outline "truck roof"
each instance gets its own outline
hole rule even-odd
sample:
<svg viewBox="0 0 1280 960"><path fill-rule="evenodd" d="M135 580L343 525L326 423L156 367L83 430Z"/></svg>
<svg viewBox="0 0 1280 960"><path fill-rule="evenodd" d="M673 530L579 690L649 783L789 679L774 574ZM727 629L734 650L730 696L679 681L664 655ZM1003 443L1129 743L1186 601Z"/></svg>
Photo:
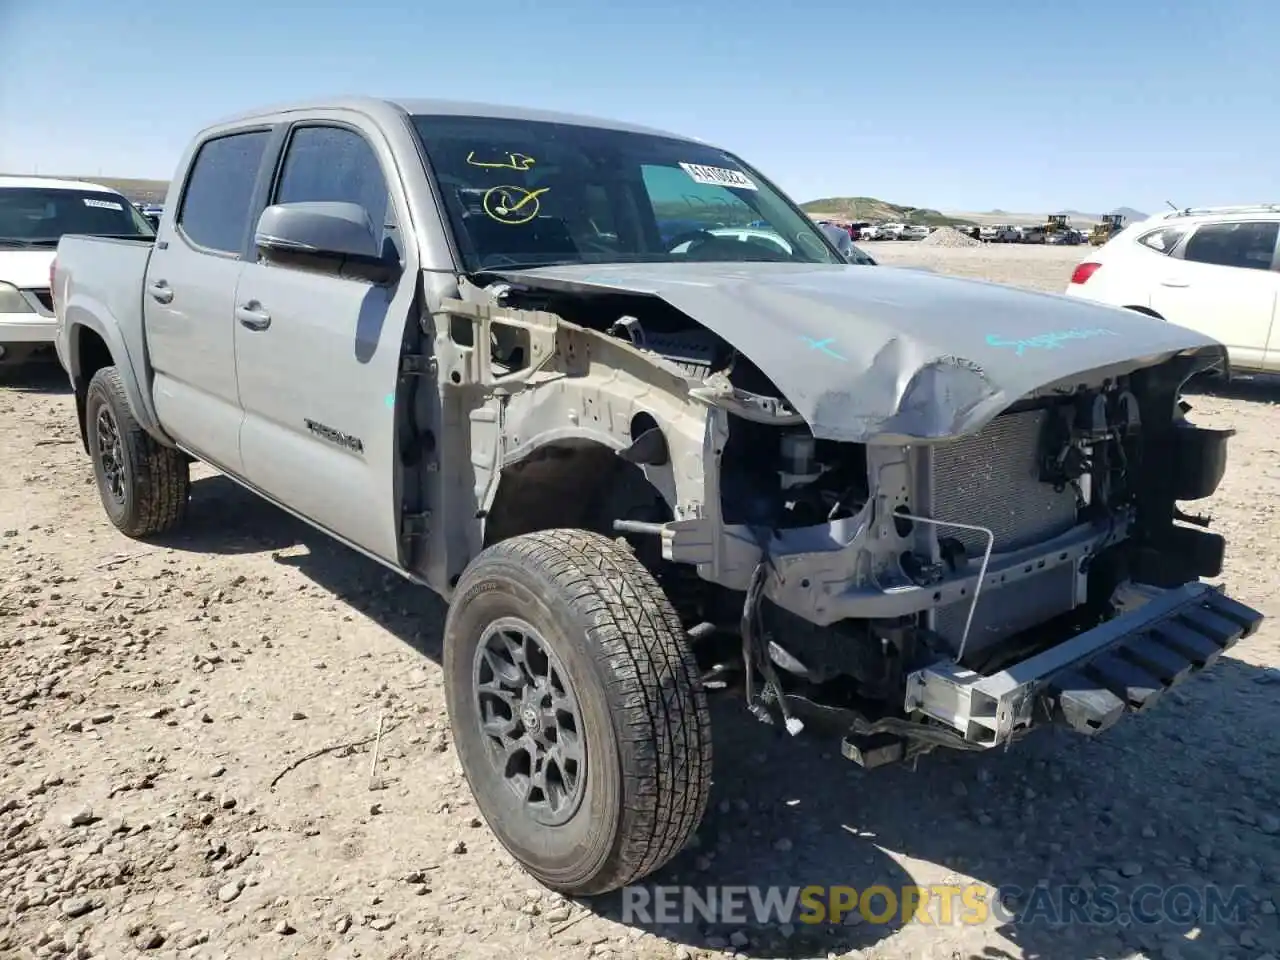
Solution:
<svg viewBox="0 0 1280 960"><path fill-rule="evenodd" d="M11 188L36 189L72 189L91 192L99 192L115 194L117 191L102 185L89 182L67 179L44 177L32 177L0 174L0 189Z"/></svg>
<svg viewBox="0 0 1280 960"><path fill-rule="evenodd" d="M218 127L290 113L330 109L344 109L362 112L376 120L408 115L428 114L483 117L563 123L653 135L699 143L705 142L693 137L615 120L578 114L480 102L418 98L384 98L349 96L327 99L319 99L278 104L224 118L213 125Z"/></svg>

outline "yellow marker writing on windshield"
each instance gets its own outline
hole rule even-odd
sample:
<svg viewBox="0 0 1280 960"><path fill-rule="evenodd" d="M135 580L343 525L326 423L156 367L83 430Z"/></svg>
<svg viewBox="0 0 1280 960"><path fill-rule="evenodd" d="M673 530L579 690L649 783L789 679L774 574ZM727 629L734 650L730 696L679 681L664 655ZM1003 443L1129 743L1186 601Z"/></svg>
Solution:
<svg viewBox="0 0 1280 960"><path fill-rule="evenodd" d="M507 162L486 162L474 160L476 151L472 150L467 157L467 163L473 166L492 169L510 169L518 171L527 171L535 162L534 158L524 154L515 152L507 154Z"/></svg>
<svg viewBox="0 0 1280 960"><path fill-rule="evenodd" d="M547 187L531 190L516 186L502 185L490 188L484 195L483 207L487 215L498 222L510 225L516 225L525 223L536 217L540 206L538 197L549 191Z"/></svg>

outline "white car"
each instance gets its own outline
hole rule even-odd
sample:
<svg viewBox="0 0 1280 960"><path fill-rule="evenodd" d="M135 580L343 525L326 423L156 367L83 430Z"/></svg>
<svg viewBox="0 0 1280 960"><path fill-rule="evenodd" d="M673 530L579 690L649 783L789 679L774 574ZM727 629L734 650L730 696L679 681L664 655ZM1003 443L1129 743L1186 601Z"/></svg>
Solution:
<svg viewBox="0 0 1280 960"><path fill-rule="evenodd" d="M1241 207L1191 208L1158 215L1131 225L1091 252L1075 269L1066 291L1068 295L1137 310L1217 338L1226 345L1233 370L1280 372L1280 331L1276 323L1280 298L1280 259L1277 248L1280 235L1280 203Z"/></svg>
<svg viewBox="0 0 1280 960"><path fill-rule="evenodd" d="M59 239L66 233L151 239L155 233L144 216L118 192L91 183L45 178L0 176L0 365L20 364L38 351L52 349L57 327L51 298L50 271Z"/></svg>
<svg viewBox="0 0 1280 960"><path fill-rule="evenodd" d="M929 227L925 225L906 225L900 233L899 239L906 241L911 241L922 240L926 238L930 235L931 231Z"/></svg>

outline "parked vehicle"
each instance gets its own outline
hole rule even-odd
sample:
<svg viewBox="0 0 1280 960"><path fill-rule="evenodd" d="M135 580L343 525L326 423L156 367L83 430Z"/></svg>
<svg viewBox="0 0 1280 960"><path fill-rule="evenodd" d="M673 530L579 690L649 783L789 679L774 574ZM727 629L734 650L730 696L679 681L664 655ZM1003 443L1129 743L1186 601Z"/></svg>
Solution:
<svg viewBox="0 0 1280 960"><path fill-rule="evenodd" d="M1039 225L1026 225L1017 228L1017 234L1018 238L1016 242L1027 244L1044 244L1046 235L1044 228Z"/></svg>
<svg viewBox="0 0 1280 960"><path fill-rule="evenodd" d="M1157 215L1127 227L1089 254L1074 270L1066 291L1069 296L1137 310L1221 339L1226 344L1232 369L1280 372L1280 261L1277 257L1277 238L1280 233L1280 203L1248 206L1190 208Z"/></svg>
<svg viewBox="0 0 1280 960"><path fill-rule="evenodd" d="M823 230L837 250L850 264L876 265L876 261L853 243L849 236L849 232L837 225L829 224L823 226ZM788 243L785 248L788 253L792 250Z"/></svg>
<svg viewBox="0 0 1280 960"><path fill-rule="evenodd" d="M1177 400L1185 379L1224 360L1215 339L1137 313L955 277L846 263L817 226L750 164L705 142L611 121L453 102L356 99L306 104L238 117L198 133L174 175L157 242L63 237L53 275L60 350L106 515L125 535L149 538L177 525L188 508L188 462L194 457L450 601L442 638L444 682L455 748L480 810L504 846L543 884L574 895L609 891L650 874L683 848L702 818L711 785L710 680L742 679L752 713L795 735L832 728L843 756L869 768L938 750L991 751L1053 721L1090 735L1150 703L1256 628L1262 616L1199 579L1221 573L1223 538L1175 521L1178 502L1208 497L1223 477L1228 430L1194 427ZM660 242L654 211L684 204L717 209L777 232L792 248L761 259L760 248L698 228Z"/></svg>
<svg viewBox="0 0 1280 960"><path fill-rule="evenodd" d="M143 215L154 228L158 228L160 218L163 212L162 206L155 204L142 204L139 208Z"/></svg>
<svg viewBox="0 0 1280 960"><path fill-rule="evenodd" d="M929 236L931 232L930 228L925 225L908 225L900 232L899 239L904 240L922 240Z"/></svg>
<svg viewBox="0 0 1280 960"><path fill-rule="evenodd" d="M907 224L894 222L880 225L877 232L877 238L881 240L901 240Z"/></svg>
<svg viewBox="0 0 1280 960"><path fill-rule="evenodd" d="M1056 238L1056 242L1069 242L1069 238L1074 237L1075 231L1071 225L1069 215L1065 214L1053 214L1048 216L1046 222L1039 227L1046 243L1051 242L1051 238Z"/></svg>
<svg viewBox="0 0 1280 960"><path fill-rule="evenodd" d="M46 178L0 176L0 365L17 366L44 352L52 355L57 326L50 299L50 267L58 241L64 233L151 238L155 233L120 194L96 184Z"/></svg>

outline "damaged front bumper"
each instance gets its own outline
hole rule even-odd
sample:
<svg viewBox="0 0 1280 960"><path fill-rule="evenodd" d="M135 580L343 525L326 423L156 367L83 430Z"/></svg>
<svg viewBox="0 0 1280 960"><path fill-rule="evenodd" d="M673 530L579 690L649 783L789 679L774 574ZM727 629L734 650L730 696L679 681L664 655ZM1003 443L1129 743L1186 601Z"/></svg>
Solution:
<svg viewBox="0 0 1280 960"><path fill-rule="evenodd" d="M986 677L952 662L939 662L907 676L904 706L908 716L930 720L951 729L970 746L989 747L1003 744L1041 722L1055 722L1090 736L1110 727L1127 712L1141 712L1156 702L1165 691L1207 667L1241 639L1255 633L1264 615L1224 594L1221 588L1197 582L1153 593L1141 605L1075 637Z"/></svg>

